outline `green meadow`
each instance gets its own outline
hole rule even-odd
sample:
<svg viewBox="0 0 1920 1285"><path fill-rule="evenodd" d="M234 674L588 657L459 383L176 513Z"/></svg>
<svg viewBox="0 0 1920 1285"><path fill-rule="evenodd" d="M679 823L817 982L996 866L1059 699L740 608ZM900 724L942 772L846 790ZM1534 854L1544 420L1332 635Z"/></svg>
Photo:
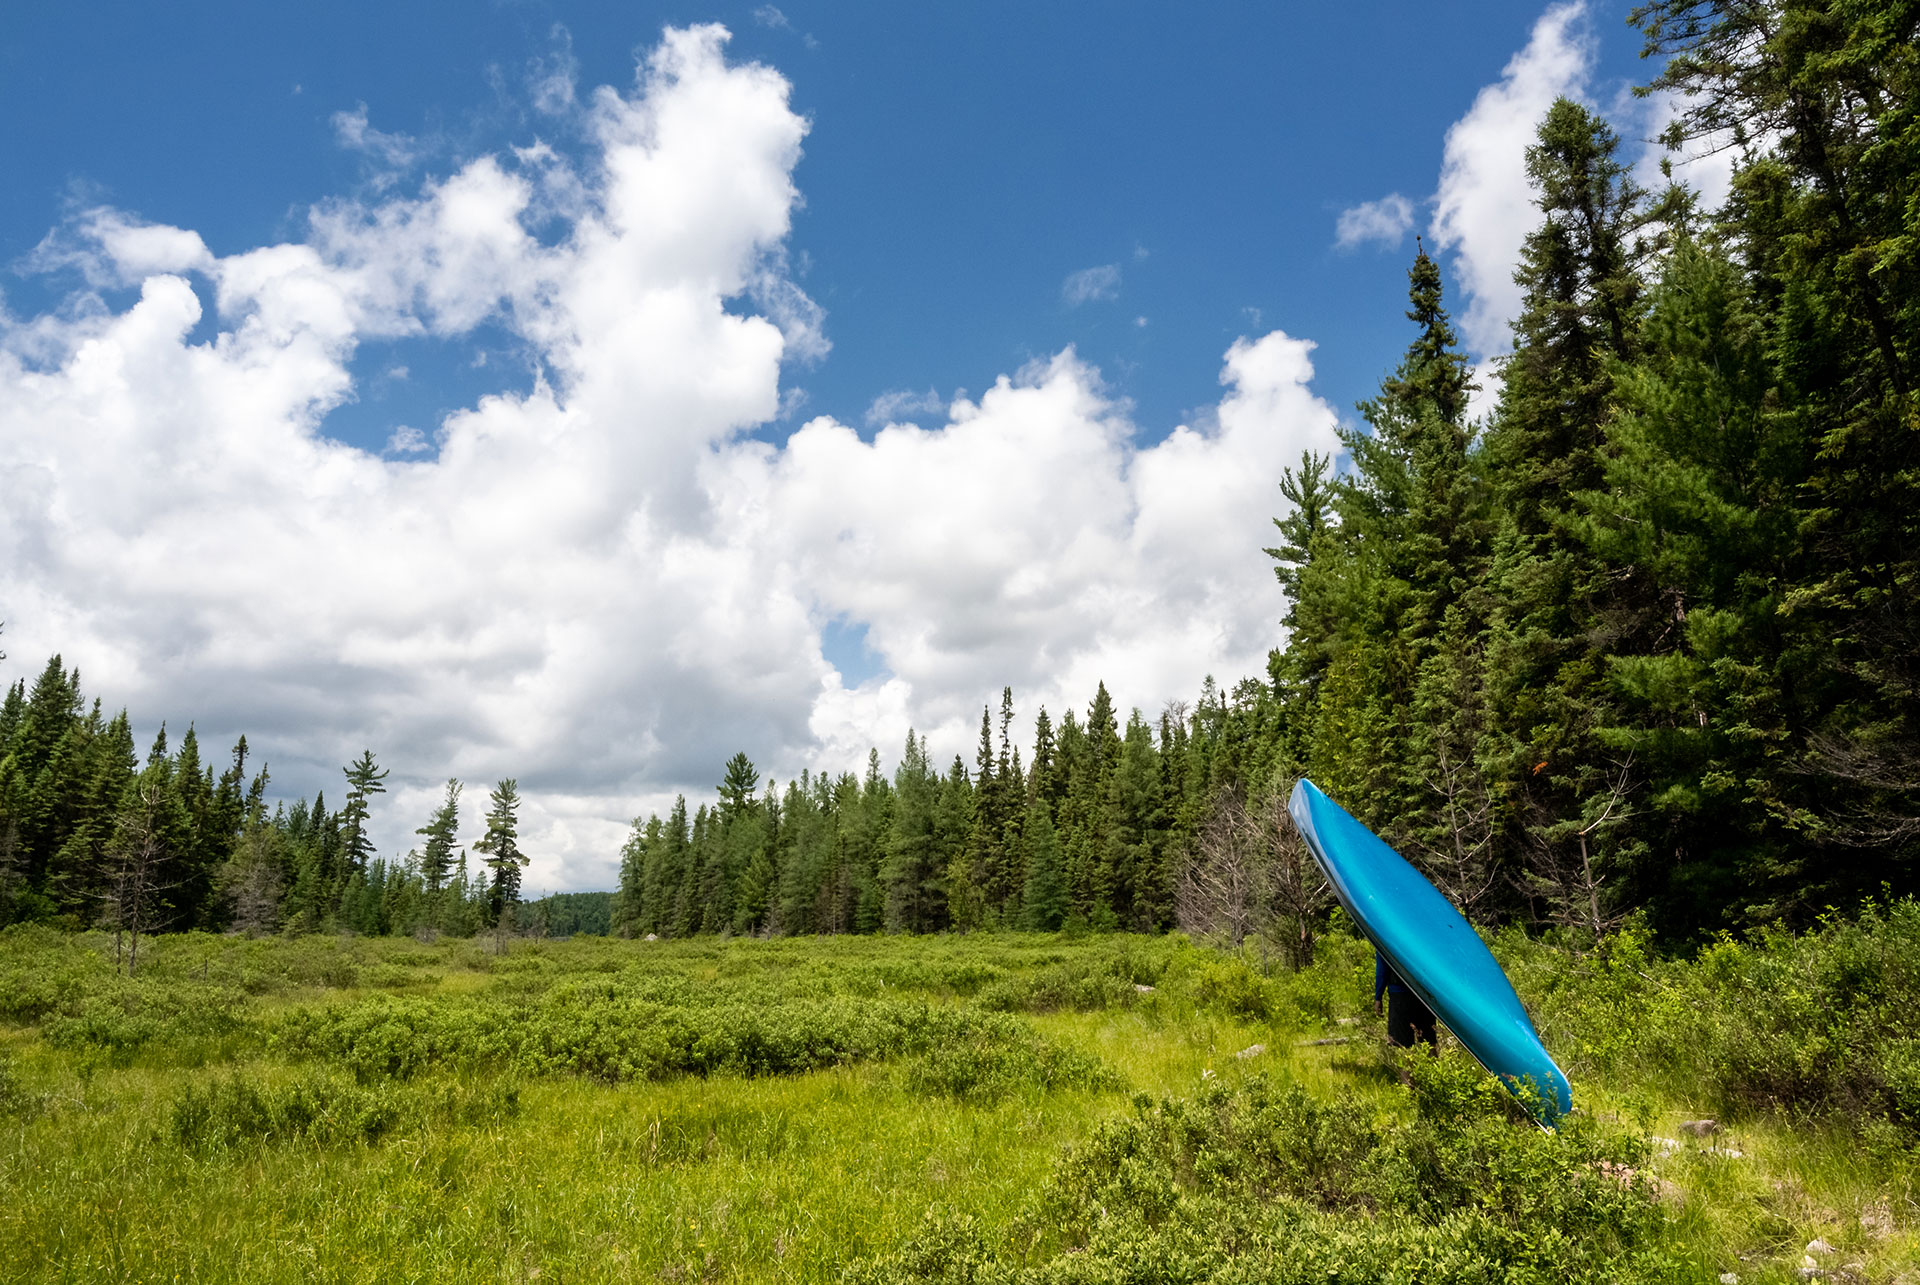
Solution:
<svg viewBox="0 0 1920 1285"><path fill-rule="evenodd" d="M1394 1060L1371 1008L1371 951L1335 930L1303 972L1170 936L993 934L680 941L165 937L146 942L138 974L115 970L113 938L17 927L0 933L0 1281L1534 1281L1920 1281L1915 1120L1920 1120L1920 909L1902 903L1803 936L1723 940L1685 959L1656 959L1632 929L1591 951L1509 935L1492 943L1575 1086L1577 1113L1553 1134L1540 1129L1458 1049Z"/></svg>

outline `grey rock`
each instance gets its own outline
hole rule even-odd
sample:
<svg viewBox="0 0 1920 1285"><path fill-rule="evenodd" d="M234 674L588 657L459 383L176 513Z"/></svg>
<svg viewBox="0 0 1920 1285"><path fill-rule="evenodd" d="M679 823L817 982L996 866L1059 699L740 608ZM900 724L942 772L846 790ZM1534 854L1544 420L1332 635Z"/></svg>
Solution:
<svg viewBox="0 0 1920 1285"><path fill-rule="evenodd" d="M1695 1137L1703 1138L1713 1136L1721 1132L1721 1127L1718 1122L1711 1119L1681 1121L1678 1128L1683 1132Z"/></svg>
<svg viewBox="0 0 1920 1285"><path fill-rule="evenodd" d="M1150 985L1145 984L1135 983L1134 988L1136 992L1144 994L1154 992L1156 988Z"/></svg>
<svg viewBox="0 0 1920 1285"><path fill-rule="evenodd" d="M1266 1045L1257 1043L1242 1050L1235 1054L1236 1058L1240 1060L1247 1060L1263 1054L1266 1050Z"/></svg>

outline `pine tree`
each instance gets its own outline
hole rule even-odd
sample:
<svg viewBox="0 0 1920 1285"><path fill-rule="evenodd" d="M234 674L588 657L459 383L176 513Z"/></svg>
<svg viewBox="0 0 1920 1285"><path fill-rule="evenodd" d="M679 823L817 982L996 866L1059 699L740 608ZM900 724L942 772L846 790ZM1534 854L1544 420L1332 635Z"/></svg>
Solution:
<svg viewBox="0 0 1920 1285"><path fill-rule="evenodd" d="M436 808L426 824L414 832L424 838L418 865L424 885L427 903L426 913L429 927L440 928L438 917L444 886L453 867L459 820L459 801L463 786L458 779L448 778L441 804Z"/></svg>
<svg viewBox="0 0 1920 1285"><path fill-rule="evenodd" d="M1909 0L1885 4L1814 0L1788 8L1666 1L1642 6L1632 15L1666 65L1646 92L1667 91L1683 106L1667 141L1731 139L1744 150L1720 229L1745 271L1779 379L1778 404L1800 414L1817 450L1797 498L1803 529L1801 552L1780 608L1787 629L1818 663L1794 684L1799 710L1789 739L1800 760L1784 807L1800 839L1818 843L1838 878L1820 884L1857 888L1889 875L1894 889L1912 888L1920 842L1920 604L1920 402L1913 366L1920 348L1920 265L1913 252L1913 211L1920 206L1920 155L1912 128L1920 92L1913 53L1920 15Z"/></svg>
<svg viewBox="0 0 1920 1285"><path fill-rule="evenodd" d="M348 784L347 802L339 815L345 874L364 873L375 850L366 831L371 796L385 792L384 780L388 773L387 769L377 769L371 750L365 750L360 760L343 768Z"/></svg>
<svg viewBox="0 0 1920 1285"><path fill-rule="evenodd" d="M620 888L612 897L609 931L616 937L639 937L660 931L660 898L659 861L654 857L660 842L660 817L657 813L644 821L636 815L634 826L620 847Z"/></svg>
<svg viewBox="0 0 1920 1285"><path fill-rule="evenodd" d="M1767 921L1876 889L1776 822L1789 815L1798 691L1806 676L1819 675L1826 648L1799 637L1782 611L1803 547L1796 499L1813 466L1815 444L1803 409L1778 400L1781 378L1770 359L1765 325L1735 264L1720 253L1684 242L1674 252L1652 302L1642 358L1618 375L1621 412L1610 426L1605 486L1585 497L1588 514L1576 529L1612 579L1639 584L1643 616L1626 627L1607 662L1617 719L1597 732L1614 753L1632 756L1648 802L1616 813L1589 836L1603 868L1620 870L1622 904L1650 904L1665 928L1681 931Z"/></svg>
<svg viewBox="0 0 1920 1285"><path fill-rule="evenodd" d="M1138 931L1156 931L1171 922L1172 880L1164 862L1166 817L1157 754L1151 732L1139 710L1132 710L1109 782L1104 843L1095 883L1105 889L1105 905L1115 925ZM1101 926L1106 917L1096 902L1095 924Z"/></svg>
<svg viewBox="0 0 1920 1285"><path fill-rule="evenodd" d="M972 882L966 863L969 840L973 827L975 804L975 790L960 756L956 755L937 792L933 816L933 856L939 870L944 926L964 930L977 925L979 916L977 886Z"/></svg>
<svg viewBox="0 0 1920 1285"><path fill-rule="evenodd" d="M730 817L743 813L754 805L759 776L745 752L735 753L725 766L723 781L717 788L723 816Z"/></svg>
<svg viewBox="0 0 1920 1285"><path fill-rule="evenodd" d="M516 780L509 778L499 782L490 794L485 833L482 839L474 843L474 849L486 855L485 864L492 872L487 898L489 914L493 921L504 925L512 907L519 901L522 872L529 861L518 845L518 817L519 799Z"/></svg>
<svg viewBox="0 0 1920 1285"><path fill-rule="evenodd" d="M886 853L881 870L884 927L890 932L928 932L945 920L940 912L942 872L934 854L934 808L940 785L927 756L925 742L910 729L894 779L894 806L886 840Z"/></svg>
<svg viewBox="0 0 1920 1285"><path fill-rule="evenodd" d="M1037 800L1029 805L1024 829L1028 858L1022 901L1022 911L1025 927L1042 931L1060 930L1067 918L1069 907L1062 867L1063 855L1046 806Z"/></svg>
<svg viewBox="0 0 1920 1285"><path fill-rule="evenodd" d="M1551 108L1527 157L1543 222L1527 239L1516 279L1526 290L1487 455L1501 517L1488 584L1497 601L1484 649L1489 736L1482 755L1502 809L1501 831L1534 894L1569 886L1563 872L1591 865L1591 844L1582 858L1581 835L1634 787L1629 759L1603 745L1596 729L1614 720L1603 652L1620 644L1620 629L1645 615L1641 585L1608 577L1574 532L1585 496L1604 486L1607 426L1614 412L1616 373L1637 354L1644 303L1635 242L1640 195L1615 155L1618 139L1602 119L1564 98ZM1533 896L1534 914L1569 921L1594 897Z"/></svg>

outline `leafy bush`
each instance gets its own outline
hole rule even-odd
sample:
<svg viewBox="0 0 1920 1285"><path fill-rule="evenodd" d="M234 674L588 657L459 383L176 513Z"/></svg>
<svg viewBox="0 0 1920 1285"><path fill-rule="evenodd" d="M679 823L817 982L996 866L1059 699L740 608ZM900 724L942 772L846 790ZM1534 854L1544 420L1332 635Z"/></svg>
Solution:
<svg viewBox="0 0 1920 1285"><path fill-rule="evenodd" d="M520 1006L479 999L462 1003L391 997L292 1012L283 1018L272 1040L285 1053L326 1056L353 1071L363 1081L410 1078L431 1067L509 1066L530 1073L569 1072L609 1083L717 1073L781 1075L977 1044L1018 1045L1035 1050L1050 1047L1022 1023L1001 1015L915 1002L839 998L677 1004L638 998L615 983L560 988L536 1004ZM1033 1075L1072 1077L1072 1058L1034 1052Z"/></svg>
<svg viewBox="0 0 1920 1285"><path fill-rule="evenodd" d="M1534 999L1548 1045L1566 1057L1569 1071L1654 1078L1706 1098L1717 1112L1735 1118L1771 1111L1802 1118L1825 1117L1860 1126L1881 1118L1911 1129L1920 1128L1920 903L1905 898L1884 908L1868 905L1854 921L1828 920L1804 935L1766 929L1743 941L1722 937L1690 959L1658 959L1643 925L1633 924L1584 957L1515 935L1501 939L1500 953L1521 992Z"/></svg>
<svg viewBox="0 0 1920 1285"><path fill-rule="evenodd" d="M1419 1059L1413 1119L1385 1122L1354 1101L1318 1102L1301 1089L1255 1077L1235 1087L1215 1084L1194 1099L1136 1097L1133 1112L1097 1127L1086 1143L1062 1158L1029 1209L1005 1236L991 1236L975 1221L939 1210L905 1251L859 1266L854 1279L965 1282L1238 1281L1321 1282L1432 1281L1659 1281L1692 1274L1674 1253L1649 1180L1637 1173L1644 1143L1599 1134L1589 1121L1574 1121L1554 1135L1511 1120L1506 1091L1462 1058Z"/></svg>
<svg viewBox="0 0 1920 1285"><path fill-rule="evenodd" d="M1016 1022L982 1024L970 1038L938 1040L908 1063L904 1077L909 1090L930 1096L946 1096L974 1102L992 1101L1015 1091L1072 1088L1098 1089L1119 1087L1118 1078L1094 1056L1067 1049L1039 1037Z"/></svg>
<svg viewBox="0 0 1920 1285"><path fill-rule="evenodd" d="M200 1086L189 1085L172 1101L166 1133L189 1151L213 1151L250 1143L280 1143L303 1141L318 1145L373 1143L388 1135L427 1124L466 1125L490 1124L514 1117L519 1111L518 1087L508 1080L473 1086L444 1083L412 1091L392 1084L367 1087L310 1074L289 1083L276 1083L235 1075Z"/></svg>

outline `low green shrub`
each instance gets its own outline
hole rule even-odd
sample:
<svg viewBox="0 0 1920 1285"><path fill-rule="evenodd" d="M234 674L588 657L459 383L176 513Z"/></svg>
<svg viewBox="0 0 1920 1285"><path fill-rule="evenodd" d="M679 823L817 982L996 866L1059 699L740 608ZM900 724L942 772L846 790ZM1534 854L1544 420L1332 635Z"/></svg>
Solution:
<svg viewBox="0 0 1920 1285"><path fill-rule="evenodd" d="M103 1052L121 1061L150 1044L175 1044L184 1041L233 1035L251 1026L243 993L226 986L166 982L143 976L130 978L110 975L75 1002L69 1010L42 1022L41 1038L52 1047Z"/></svg>
<svg viewBox="0 0 1920 1285"><path fill-rule="evenodd" d="M1511 1119L1506 1091L1462 1057L1418 1060L1412 1119L1382 1118L1352 1100L1319 1102L1301 1089L1256 1077L1234 1086L1214 1084L1193 1099L1136 1097L1132 1112L1107 1122L1061 1160L1027 1211L999 1236L969 1218L938 1210L902 1252L859 1265L852 1275L862 1281L1021 1282L1247 1281L1314 1282L1664 1281L1697 1274L1675 1248L1643 1164L1644 1141L1599 1133L1590 1120L1572 1120L1556 1134Z"/></svg>
<svg viewBox="0 0 1920 1285"><path fill-rule="evenodd" d="M0 930L0 1022L22 1025L40 1022L52 1015L74 1011L88 994L111 981L114 974L110 959L84 946L82 938L40 924L16 924Z"/></svg>
<svg viewBox="0 0 1920 1285"><path fill-rule="evenodd" d="M1280 1009L1283 997L1278 988L1265 979L1244 960L1238 957L1226 957L1201 965L1192 973L1191 992L1196 1004L1227 1016L1248 1020L1268 1020Z"/></svg>
<svg viewBox="0 0 1920 1285"><path fill-rule="evenodd" d="M982 1008L998 1011L1048 1012L1059 1011L1089 1012L1131 1004L1138 997L1130 960L1124 957L1094 957L1056 963L1026 974L1017 974L986 985L977 994L974 1001Z"/></svg>
<svg viewBox="0 0 1920 1285"><path fill-rule="evenodd" d="M1853 1128L1883 1119L1909 1130L1920 1129L1920 903L1905 898L1885 907L1867 906L1852 920L1829 919L1805 934L1766 929L1742 941L1723 936L1690 958L1659 958L1644 925L1635 923L1584 953L1508 933L1496 945L1518 989L1532 1002L1543 1037L1571 1074L1655 1080L1732 1119L1773 1112L1795 1118L1832 1120Z"/></svg>
<svg viewBox="0 0 1920 1285"><path fill-rule="evenodd" d="M519 1109L519 1087L507 1079L472 1085L445 1082L416 1088L385 1084L369 1087L310 1073L283 1083L235 1075L184 1088L171 1104L165 1133L189 1151L209 1152L247 1144L303 1142L319 1145L374 1143L391 1134L431 1124L461 1126L493 1124L516 1116Z"/></svg>
<svg viewBox="0 0 1920 1285"><path fill-rule="evenodd" d="M635 997L618 985L603 983L558 989L533 1004L516 1005L485 999L461 1002L385 996L345 1005L295 1010L283 1016L272 1036L274 1046L290 1056L323 1055L353 1072L361 1080L408 1079L434 1067L500 1067L532 1073L571 1073L608 1083L728 1073L752 1076L796 1074L835 1066L982 1045L1016 1045L1034 1050L1032 1076L1080 1076L1071 1058L1037 1052L1050 1046L1017 1019L968 1007L949 1007L913 1000L804 999L676 1004ZM930 1069L930 1085L943 1074Z"/></svg>
<svg viewBox="0 0 1920 1285"><path fill-rule="evenodd" d="M0 1119L17 1119L30 1118L38 1113L44 1102L43 1096L28 1090L13 1059L6 1053L0 1051Z"/></svg>
<svg viewBox="0 0 1920 1285"><path fill-rule="evenodd" d="M910 1091L929 1096L944 1096L977 1103L995 1101L1013 1092L1064 1089L1107 1089L1120 1087L1118 1077L1097 1058L1047 1041L1016 1022L981 1025L969 1038L937 1040L907 1063L904 1082Z"/></svg>

